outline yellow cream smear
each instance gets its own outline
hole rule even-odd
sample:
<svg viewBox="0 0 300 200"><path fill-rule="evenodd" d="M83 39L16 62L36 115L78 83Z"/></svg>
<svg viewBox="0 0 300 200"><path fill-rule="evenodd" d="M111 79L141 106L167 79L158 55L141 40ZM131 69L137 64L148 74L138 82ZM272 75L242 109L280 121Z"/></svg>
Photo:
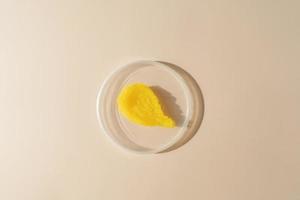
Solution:
<svg viewBox="0 0 300 200"><path fill-rule="evenodd" d="M164 127L171 128L175 127L175 123L173 119L165 115L163 111L160 103L158 98L150 87L142 83L132 84L127 86L122 89L119 95L117 100L119 111L130 121L140 125L149 126L159 126Z"/></svg>

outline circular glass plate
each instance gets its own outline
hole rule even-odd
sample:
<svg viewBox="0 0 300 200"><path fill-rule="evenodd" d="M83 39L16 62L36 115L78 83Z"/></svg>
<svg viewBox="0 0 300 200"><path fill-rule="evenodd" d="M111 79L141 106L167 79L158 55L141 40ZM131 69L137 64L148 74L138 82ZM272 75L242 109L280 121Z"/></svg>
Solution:
<svg viewBox="0 0 300 200"><path fill-rule="evenodd" d="M202 121L204 110L203 98L199 87L196 82L189 74L179 67L169 63L158 62L154 61L139 61L131 63L119 68L108 77L104 82L98 94L97 101L97 115L99 123L105 133L112 141L125 149L142 153L159 153L169 151L177 148L187 142L197 131ZM127 120L118 110L117 101L117 97L124 86L133 83L143 83L150 86L161 102L164 112L175 120L176 124L176 128L148 127L135 124Z"/></svg>

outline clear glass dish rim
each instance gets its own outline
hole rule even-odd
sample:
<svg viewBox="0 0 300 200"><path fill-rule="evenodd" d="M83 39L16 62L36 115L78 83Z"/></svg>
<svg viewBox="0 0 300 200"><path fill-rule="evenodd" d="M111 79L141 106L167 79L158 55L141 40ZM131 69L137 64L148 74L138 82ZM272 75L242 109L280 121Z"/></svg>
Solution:
<svg viewBox="0 0 300 200"><path fill-rule="evenodd" d="M125 64L118 67L109 74L104 80L99 88L96 100L96 108L97 120L101 129L106 137L117 147L130 152L141 154L154 154L163 152L171 148L181 140L185 135L189 128L187 119L182 126L182 127L174 137L167 142L161 145L157 148L153 148L145 151L139 151L126 146L119 143L105 127L104 124L105 123L101 116L100 110L103 102L101 100L104 90L112 77L124 69L132 65L141 64L145 64L154 65L162 67L174 76L178 81L180 85L184 87L184 90L189 92L188 99L189 105L187 113L187 117L192 115L194 105L192 100L193 96L189 87L184 78L178 72L162 62L150 60L137 60L139 61L130 62Z"/></svg>

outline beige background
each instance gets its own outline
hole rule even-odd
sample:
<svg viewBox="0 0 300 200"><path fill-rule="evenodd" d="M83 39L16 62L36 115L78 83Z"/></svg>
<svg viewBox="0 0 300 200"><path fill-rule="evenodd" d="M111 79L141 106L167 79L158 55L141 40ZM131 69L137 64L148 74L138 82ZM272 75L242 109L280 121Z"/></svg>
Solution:
<svg viewBox="0 0 300 200"><path fill-rule="evenodd" d="M254 0L250 1L230 0L185 1L143 0L104 1L90 0L27 0L0 0L0 199L7 200L74 200L89 199L168 200L195 199L217 200L221 199L236 200L295 200L300 198L300 127L299 123L300 103L300 0ZM111 144L98 128L95 111L96 94L101 82L116 66L137 59L153 59L171 62L183 67L196 78L204 94L206 110L203 123L199 131L191 141L176 151L159 155L138 156L122 152Z"/></svg>

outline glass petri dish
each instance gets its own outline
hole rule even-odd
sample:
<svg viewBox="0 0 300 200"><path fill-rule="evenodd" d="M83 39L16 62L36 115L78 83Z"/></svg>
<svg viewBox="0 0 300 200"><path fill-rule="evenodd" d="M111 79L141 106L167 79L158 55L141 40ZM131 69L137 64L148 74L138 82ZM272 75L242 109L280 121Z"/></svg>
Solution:
<svg viewBox="0 0 300 200"><path fill-rule="evenodd" d="M97 100L97 116L100 126L105 134L116 144L123 149L139 153L160 153L173 150L185 144L198 130L202 121L204 110L204 105L201 91L195 80L186 72L181 68L172 64L155 61L137 61L125 65L119 68L110 75L103 83L98 93ZM164 112L175 120L176 124L176 128L148 127L135 124L129 121L118 111L117 98L122 88L127 85L133 83L143 83L148 85L152 88L154 92L159 98L162 104Z"/></svg>

